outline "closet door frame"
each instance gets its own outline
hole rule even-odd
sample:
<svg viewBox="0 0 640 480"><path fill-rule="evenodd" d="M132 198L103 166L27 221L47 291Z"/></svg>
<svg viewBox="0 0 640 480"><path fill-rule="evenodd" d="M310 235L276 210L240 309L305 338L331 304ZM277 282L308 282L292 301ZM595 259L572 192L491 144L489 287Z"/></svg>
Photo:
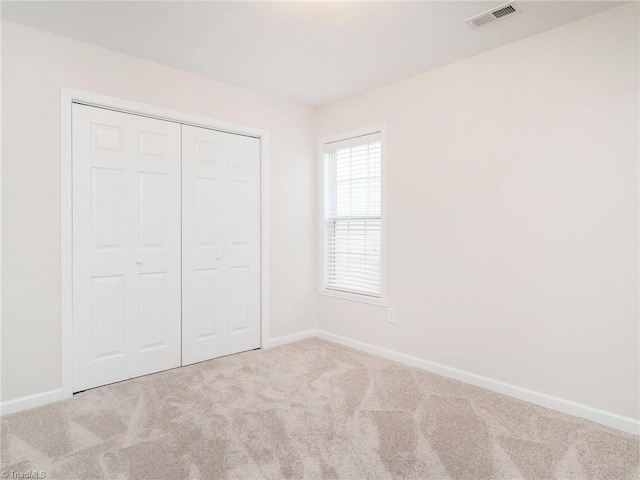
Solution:
<svg viewBox="0 0 640 480"><path fill-rule="evenodd" d="M206 117L188 114L145 104L133 102L89 92L62 87L61 92L61 138L61 281L61 355L60 359L61 377L61 398L70 398L73 394L73 247L72 241L73 225L73 200L72 196L73 180L72 105L75 103L199 127L257 138L260 140L260 306L261 349L268 349L268 290L268 165L268 152L269 136L266 130L226 122Z"/></svg>

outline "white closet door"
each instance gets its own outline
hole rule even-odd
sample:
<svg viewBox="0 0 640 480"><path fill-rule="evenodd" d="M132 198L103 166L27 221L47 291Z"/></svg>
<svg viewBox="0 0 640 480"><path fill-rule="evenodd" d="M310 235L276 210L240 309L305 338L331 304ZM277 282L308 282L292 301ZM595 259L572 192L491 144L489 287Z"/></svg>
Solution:
<svg viewBox="0 0 640 480"><path fill-rule="evenodd" d="M74 392L174 367L180 366L180 314L181 275L180 262L181 194L180 169L181 161L179 124L75 104L73 108L73 324Z"/></svg>
<svg viewBox="0 0 640 480"><path fill-rule="evenodd" d="M182 147L183 169L183 288L182 292L183 320L182 342L183 346L182 361L184 365L260 347L260 141L254 138L183 125Z"/></svg>

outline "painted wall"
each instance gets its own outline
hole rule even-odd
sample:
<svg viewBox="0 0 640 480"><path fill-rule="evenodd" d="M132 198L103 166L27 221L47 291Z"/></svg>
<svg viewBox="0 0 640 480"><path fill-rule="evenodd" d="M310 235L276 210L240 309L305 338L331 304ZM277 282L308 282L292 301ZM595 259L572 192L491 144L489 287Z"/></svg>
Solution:
<svg viewBox="0 0 640 480"><path fill-rule="evenodd" d="M269 130L270 134L270 338L314 328L316 323L316 279L315 162L317 143L315 110L255 93L157 64L8 22L2 22L2 117L3 131L2 160L3 279L2 332L2 402L60 388L60 88L64 86Z"/></svg>
<svg viewBox="0 0 640 480"><path fill-rule="evenodd" d="M319 328L332 333L636 419L639 415L639 152L638 4L634 2L319 110L320 137L381 123L387 125L386 166L388 289L391 307L397 309L397 325L387 323L387 309L323 296L319 297Z"/></svg>

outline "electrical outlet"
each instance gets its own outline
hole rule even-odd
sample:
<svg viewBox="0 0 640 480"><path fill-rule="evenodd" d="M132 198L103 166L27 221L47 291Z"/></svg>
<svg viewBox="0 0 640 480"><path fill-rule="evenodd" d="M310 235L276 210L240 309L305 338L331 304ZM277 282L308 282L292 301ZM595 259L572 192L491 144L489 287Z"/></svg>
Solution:
<svg viewBox="0 0 640 480"><path fill-rule="evenodd" d="M393 308L388 308L388 323L392 324L396 324L396 310Z"/></svg>

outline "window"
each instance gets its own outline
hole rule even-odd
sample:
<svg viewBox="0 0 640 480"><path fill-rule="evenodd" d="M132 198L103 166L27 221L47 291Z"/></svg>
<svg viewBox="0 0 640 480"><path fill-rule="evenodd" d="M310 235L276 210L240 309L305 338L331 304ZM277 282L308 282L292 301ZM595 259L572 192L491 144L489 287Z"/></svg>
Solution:
<svg viewBox="0 0 640 480"><path fill-rule="evenodd" d="M381 194L381 137L380 132L324 144L324 203L323 230L324 240L323 271L324 289L327 290L378 298L382 297L382 258L381 253L382 241Z"/></svg>

